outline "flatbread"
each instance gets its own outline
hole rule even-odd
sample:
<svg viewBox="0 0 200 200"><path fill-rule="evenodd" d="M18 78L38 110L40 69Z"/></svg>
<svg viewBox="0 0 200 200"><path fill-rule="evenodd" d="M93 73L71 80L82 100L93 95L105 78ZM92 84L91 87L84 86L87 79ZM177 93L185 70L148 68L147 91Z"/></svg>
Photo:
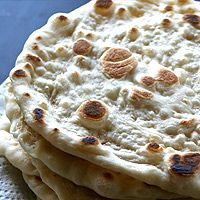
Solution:
<svg viewBox="0 0 200 200"><path fill-rule="evenodd" d="M47 185L54 190L57 194L59 198L59 200L68 200L70 197L70 200L106 200L106 198L100 197L90 190L83 187L79 187L71 183L71 182L64 178L54 173L50 170L40 161L36 159L33 159L33 163L38 170L40 174L41 178L44 182Z"/></svg>
<svg viewBox="0 0 200 200"><path fill-rule="evenodd" d="M35 195L34 195L29 191L24 182L23 179L18 171L13 167L9 164L9 162L0 156L0 172L1 176L0 187L0 194L1 198L6 199L31 199L35 199ZM7 78L0 86L0 130L4 130L8 132L9 132L10 128L10 122L6 116L5 113L5 103L4 99L5 99L4 95L6 90L6 84L9 80ZM0 134L1 137L3 135L1 134Z"/></svg>
<svg viewBox="0 0 200 200"><path fill-rule="evenodd" d="M24 173L28 175L38 175L38 173L36 169L32 164L29 156L20 146L19 142L13 138L13 136L9 133L3 130L0 130L0 156L5 156L11 164L20 170Z"/></svg>
<svg viewBox="0 0 200 200"><path fill-rule="evenodd" d="M21 132L18 139L24 149L32 156L39 159L43 162L53 171L63 177L70 180L76 184L87 187L93 190L99 194L110 198L129 199L132 197L142 198L169 199L178 198L179 195L171 193L164 191L157 187L148 185L142 182L135 179L129 177L129 176L114 172L110 170L100 167L82 159L75 157L65 153L54 147L49 143L43 139L43 138L33 134L28 127L24 125L19 131ZM115 194L112 193L115 191ZM127 188L126 186L130 186Z"/></svg>
<svg viewBox="0 0 200 200"><path fill-rule="evenodd" d="M17 140L13 136L13 135L5 131L1 131L1 138L4 142L0 141L0 148L3 149L6 143L7 147L7 151L2 151L1 155L6 156L13 166L19 169L23 172L23 176L25 181L33 192L38 196L44 200L48 199L71 200L78 200L76 199L85 200L105 200L108 198L101 197L94 192L90 190L83 187L78 186L74 184L68 180L56 174L45 166L42 162L36 159L32 159L22 148L19 144ZM148 198L143 199L138 197L137 200L144 200ZM135 198L130 197L131 200L135 200Z"/></svg>
<svg viewBox="0 0 200 200"><path fill-rule="evenodd" d="M101 195L109 198L124 199L144 198L149 199L171 199L180 197L180 195L175 194L164 191L157 187L149 185L123 174L119 173L100 167L80 158L73 156L62 151L56 148L26 125L27 124L23 121L23 117L19 117L19 107L16 104L14 97L11 92L12 92L12 88L8 87L8 91L6 100L7 115L11 117L12 126L10 131L19 141L24 150L33 157L38 159L42 161L48 168L57 174L69 180L78 185L87 187L91 189ZM13 113L18 113L18 114L14 116L10 114L11 109ZM43 181L47 184L47 181Z"/></svg>
<svg viewBox="0 0 200 200"><path fill-rule="evenodd" d="M29 187L35 194L37 196L42 200L59 200L58 196L56 194L53 190L43 183L41 179L39 178L41 177L31 175L27 175L23 173L23 177L25 181Z"/></svg>
<svg viewBox="0 0 200 200"><path fill-rule="evenodd" d="M13 136L13 135L5 131L1 130L0 145L0 149L6 149L5 151L1 151L1 155L5 156L13 166L17 168L23 172L23 177L25 181L33 192L43 200L51 199L68 200L75 200L79 199L86 200L106 200L106 199L97 195L97 194L90 190L76 185L54 173L50 170L43 164L35 159L34 162L34 166L32 163L32 159L22 148L19 144L17 140Z"/></svg>
<svg viewBox="0 0 200 200"><path fill-rule="evenodd" d="M199 81L200 15L199 4L189 0L163 1L126 1L98 0L93 1L81 8L69 14L57 14L51 17L46 25L31 35L16 62L16 66L10 74L15 95L26 122L31 128L40 134L53 145L66 152L82 158L101 166L128 175L152 185L156 185L165 190L196 198L200 197L200 143L199 108L200 102Z"/></svg>

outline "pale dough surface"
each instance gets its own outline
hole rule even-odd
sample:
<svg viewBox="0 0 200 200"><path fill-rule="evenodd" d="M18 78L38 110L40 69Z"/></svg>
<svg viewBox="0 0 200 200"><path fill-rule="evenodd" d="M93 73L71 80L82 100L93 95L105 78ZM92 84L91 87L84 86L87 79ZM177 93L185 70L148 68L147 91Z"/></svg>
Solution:
<svg viewBox="0 0 200 200"><path fill-rule="evenodd" d="M25 123L20 115L20 110L18 106L12 93L12 88L8 87L6 98L6 110L7 116L9 116L12 123L10 133L18 139L21 145L25 150L29 154L34 157L42 161L46 166L57 174L69 180L78 185L87 187L93 190L99 194L103 196L111 198L124 199L140 198L155 199L169 199L178 198L179 195L172 193L167 192L157 187L148 185L142 182L128 176L100 167L89 162L66 153L58 149L53 146L47 141L36 133L29 127ZM12 115L13 112L16 115Z"/></svg>

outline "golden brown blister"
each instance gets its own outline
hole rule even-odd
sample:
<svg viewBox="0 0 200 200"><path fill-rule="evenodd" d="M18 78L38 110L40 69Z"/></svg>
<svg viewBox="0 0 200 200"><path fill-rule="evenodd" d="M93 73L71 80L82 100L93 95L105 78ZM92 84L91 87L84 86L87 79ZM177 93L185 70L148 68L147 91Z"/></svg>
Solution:
<svg viewBox="0 0 200 200"><path fill-rule="evenodd" d="M177 0L177 3L180 4L184 4L188 3L188 0Z"/></svg>
<svg viewBox="0 0 200 200"><path fill-rule="evenodd" d="M136 27L132 27L128 32L128 37L131 41L135 41L139 36L139 31Z"/></svg>
<svg viewBox="0 0 200 200"><path fill-rule="evenodd" d="M130 98L133 100L140 101L142 99L147 100L151 100L153 97L153 93L145 89L137 87L134 87L131 92Z"/></svg>
<svg viewBox="0 0 200 200"><path fill-rule="evenodd" d="M67 25L69 22L69 20L67 16L63 13L64 14L60 14L56 16L53 20L54 21L54 25L61 26L61 27Z"/></svg>
<svg viewBox="0 0 200 200"><path fill-rule="evenodd" d="M153 86L154 85L156 81L153 77L149 76L143 76L141 80L141 83L146 86L149 87Z"/></svg>
<svg viewBox="0 0 200 200"><path fill-rule="evenodd" d="M187 127L193 126L195 124L196 120L193 118L191 119L185 119L180 121L180 125Z"/></svg>
<svg viewBox="0 0 200 200"><path fill-rule="evenodd" d="M27 61L37 64L41 62L41 60L38 56L30 54L29 53L26 57Z"/></svg>
<svg viewBox="0 0 200 200"><path fill-rule="evenodd" d="M172 22L168 19L163 19L161 23L161 26L164 28L170 28L172 24Z"/></svg>
<svg viewBox="0 0 200 200"><path fill-rule="evenodd" d="M34 68L33 67L30 63L26 63L24 66L24 68L30 72L30 73L34 71Z"/></svg>
<svg viewBox="0 0 200 200"><path fill-rule="evenodd" d="M32 45L32 49L37 51L38 50L40 49L38 44L37 43L33 43Z"/></svg>
<svg viewBox="0 0 200 200"><path fill-rule="evenodd" d="M107 15L111 13L113 9L114 4L112 0L97 0L95 4L95 9L97 13L103 15Z"/></svg>
<svg viewBox="0 0 200 200"><path fill-rule="evenodd" d="M147 148L150 152L154 152L159 153L163 151L163 148L158 144L154 142L152 142L148 144Z"/></svg>
<svg viewBox="0 0 200 200"><path fill-rule="evenodd" d="M130 51L126 49L122 48L111 48L104 52L104 53L101 58L102 70L103 73L109 78L113 78L117 79L121 78L125 76L129 73L137 66L137 62Z"/></svg>
<svg viewBox="0 0 200 200"><path fill-rule="evenodd" d="M58 18L61 22L69 20L68 19L66 16L62 15L61 14Z"/></svg>
<svg viewBox="0 0 200 200"><path fill-rule="evenodd" d="M101 101L92 99L82 103L79 108L78 110L79 118L81 123L88 128L95 128L93 129L99 128L104 126L108 116L108 109L106 105Z"/></svg>
<svg viewBox="0 0 200 200"><path fill-rule="evenodd" d="M174 10L172 9L174 9L172 5L167 5L164 9L165 12L169 12Z"/></svg>
<svg viewBox="0 0 200 200"><path fill-rule="evenodd" d="M123 7L121 7L117 9L116 14L121 17L123 17L127 11L127 9Z"/></svg>
<svg viewBox="0 0 200 200"><path fill-rule="evenodd" d="M23 95L28 98L32 96L28 93L26 91Z"/></svg>
<svg viewBox="0 0 200 200"><path fill-rule="evenodd" d="M178 82L178 78L174 72L166 68L166 69L164 68L162 69L160 69L158 73L158 78L156 80L166 84L172 85Z"/></svg>
<svg viewBox="0 0 200 200"><path fill-rule="evenodd" d="M43 39L42 36L38 36L34 39L38 40L42 40Z"/></svg>
<svg viewBox="0 0 200 200"><path fill-rule="evenodd" d="M78 54L79 55L86 55L90 53L92 48L92 47L89 41L88 41L84 39L80 39L78 40L74 43L73 48L74 53Z"/></svg>

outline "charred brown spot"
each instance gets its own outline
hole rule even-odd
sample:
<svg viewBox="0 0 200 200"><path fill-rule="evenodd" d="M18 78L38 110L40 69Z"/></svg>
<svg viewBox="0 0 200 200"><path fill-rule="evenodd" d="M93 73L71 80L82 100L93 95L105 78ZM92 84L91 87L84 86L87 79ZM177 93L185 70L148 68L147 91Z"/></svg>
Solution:
<svg viewBox="0 0 200 200"><path fill-rule="evenodd" d="M146 86L151 86L155 83L155 79L152 77L148 76L144 76L141 81L142 81L142 83Z"/></svg>
<svg viewBox="0 0 200 200"><path fill-rule="evenodd" d="M190 14L186 14L183 16L183 20L187 22L188 23L189 23L194 26L196 26L200 24L200 17L198 15Z"/></svg>
<svg viewBox="0 0 200 200"><path fill-rule="evenodd" d="M111 0L97 0L96 2L96 6L97 8L106 9L110 8L113 3L113 1Z"/></svg>
<svg viewBox="0 0 200 200"><path fill-rule="evenodd" d="M173 11L173 6L169 5L165 7L164 11L166 12Z"/></svg>
<svg viewBox="0 0 200 200"><path fill-rule="evenodd" d="M31 95L28 93L24 93L25 98L26 97L30 97Z"/></svg>
<svg viewBox="0 0 200 200"><path fill-rule="evenodd" d="M119 8L117 12L118 15L123 15L126 11L126 9L124 8Z"/></svg>
<svg viewBox="0 0 200 200"><path fill-rule="evenodd" d="M108 143L108 140L106 140L100 143L103 145L104 145Z"/></svg>
<svg viewBox="0 0 200 200"><path fill-rule="evenodd" d="M188 127L194 125L195 121L194 117L193 119L183 120L180 122L180 125Z"/></svg>
<svg viewBox="0 0 200 200"><path fill-rule="evenodd" d="M104 178L111 181L112 179L113 181L114 177L111 173L107 172L106 172L104 173L103 174Z"/></svg>
<svg viewBox="0 0 200 200"><path fill-rule="evenodd" d="M80 39L78 40L74 43L73 50L76 54L81 55L85 55L89 53L90 53L91 49L91 44L87 41L83 39Z"/></svg>
<svg viewBox="0 0 200 200"><path fill-rule="evenodd" d="M59 132L59 129L58 128L54 128L53 131L54 132Z"/></svg>
<svg viewBox="0 0 200 200"><path fill-rule="evenodd" d="M42 121L44 117L44 111L42 109L38 108L36 108L35 110L34 108L33 115L34 119L37 121Z"/></svg>
<svg viewBox="0 0 200 200"><path fill-rule="evenodd" d="M99 144L99 141L96 137L90 136L83 138L81 142L85 145L95 145Z"/></svg>
<svg viewBox="0 0 200 200"><path fill-rule="evenodd" d="M178 82L178 78L173 72L168 70L167 70L164 69L160 70L159 74L159 78L157 80L165 83L170 85L174 84Z"/></svg>
<svg viewBox="0 0 200 200"><path fill-rule="evenodd" d="M85 36L88 38L92 38L93 36L93 34L91 33L89 33Z"/></svg>
<svg viewBox="0 0 200 200"><path fill-rule="evenodd" d="M54 128L50 134L51 137L57 137L57 135L58 135L60 130L58 128Z"/></svg>
<svg viewBox="0 0 200 200"><path fill-rule="evenodd" d="M83 112L85 116L86 114L86 117L94 119L100 119L105 115L106 111L106 110L105 106L100 103L101 102L95 101L89 101L84 105Z"/></svg>
<svg viewBox="0 0 200 200"><path fill-rule="evenodd" d="M154 142L155 143L150 143L147 147L148 150L154 152L161 152L162 151L162 147L160 147L160 145Z"/></svg>
<svg viewBox="0 0 200 200"><path fill-rule="evenodd" d="M68 18L66 16L62 15L61 15L57 18L62 22L68 20Z"/></svg>
<svg viewBox="0 0 200 200"><path fill-rule="evenodd" d="M43 181L42 180L39 176L35 176L35 180L39 181Z"/></svg>
<svg viewBox="0 0 200 200"><path fill-rule="evenodd" d="M172 24L170 20L168 19L163 19L161 23L162 27L165 28L169 28L171 25Z"/></svg>
<svg viewBox="0 0 200 200"><path fill-rule="evenodd" d="M39 47L37 43L33 43L32 45L32 49L35 50L39 50Z"/></svg>
<svg viewBox="0 0 200 200"><path fill-rule="evenodd" d="M19 78L26 77L26 74L24 70L18 69L20 70L16 70L13 75L15 77Z"/></svg>
<svg viewBox="0 0 200 200"><path fill-rule="evenodd" d="M37 56L29 54L26 56L26 58L27 60L33 62L37 63L42 61L41 60L38 56Z"/></svg>
<svg viewBox="0 0 200 200"><path fill-rule="evenodd" d="M42 37L41 36L37 36L36 39L37 40L42 40Z"/></svg>
<svg viewBox="0 0 200 200"><path fill-rule="evenodd" d="M181 155L175 154L169 159L170 167L169 169L172 173L183 176L189 176L194 175L197 170L199 170L200 166L200 154L198 153L187 153L189 154Z"/></svg>

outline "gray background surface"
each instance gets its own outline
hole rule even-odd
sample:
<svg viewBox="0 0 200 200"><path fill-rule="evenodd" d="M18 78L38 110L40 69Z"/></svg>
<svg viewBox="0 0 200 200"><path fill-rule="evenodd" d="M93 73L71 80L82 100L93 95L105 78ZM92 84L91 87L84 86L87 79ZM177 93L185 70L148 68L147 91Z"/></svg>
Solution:
<svg viewBox="0 0 200 200"><path fill-rule="evenodd" d="M53 14L57 12L68 12L75 9L90 1L88 0L0 0L0 84L4 81L8 75L10 70L14 66L16 58L21 51L26 40L31 33L42 26L46 23L48 18Z"/></svg>

